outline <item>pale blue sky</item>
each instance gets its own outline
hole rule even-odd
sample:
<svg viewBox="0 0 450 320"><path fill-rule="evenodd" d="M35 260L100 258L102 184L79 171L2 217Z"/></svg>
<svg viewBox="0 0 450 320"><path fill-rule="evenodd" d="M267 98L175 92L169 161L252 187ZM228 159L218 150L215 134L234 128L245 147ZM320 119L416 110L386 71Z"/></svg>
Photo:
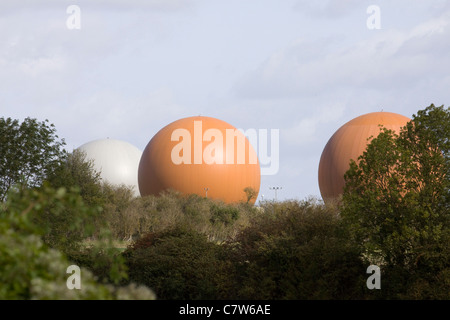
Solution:
<svg viewBox="0 0 450 320"><path fill-rule="evenodd" d="M450 1L432 0L393 1L325 0L304 1L296 0L116 0L108 1L3 0L0 5L0 116L22 119L27 116L50 120L71 149L91 140L107 137L128 141L142 150L154 134L165 125L182 117L200 114L219 118L243 129L280 129L280 169L277 175L262 177L260 196L270 199L275 195L269 186L282 186L278 199L294 198L301 199L311 195L320 197L317 176L320 155L327 141L340 126L356 116L381 109L409 116L432 103L449 106L450 98ZM66 8L74 3L81 8L81 30L68 30ZM369 16L366 11L369 5L380 6L381 30L369 30L365 24Z"/></svg>

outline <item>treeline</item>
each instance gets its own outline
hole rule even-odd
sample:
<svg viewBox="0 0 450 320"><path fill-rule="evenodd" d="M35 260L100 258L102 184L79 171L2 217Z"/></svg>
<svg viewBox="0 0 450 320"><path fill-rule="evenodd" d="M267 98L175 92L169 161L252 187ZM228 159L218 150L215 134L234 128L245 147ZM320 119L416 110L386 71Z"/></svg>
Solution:
<svg viewBox="0 0 450 320"><path fill-rule="evenodd" d="M265 202L255 213L248 210L238 210L238 217L234 223L235 232L226 240L214 241L209 234L189 225L179 222L160 231L148 233L129 246L123 255L129 268L130 280L144 284L153 289L159 298L164 299L360 299L374 296L365 288L365 271L364 264L359 255L345 239L340 231L339 220L336 210L309 200L307 201L288 201L280 203ZM246 219L247 223L241 224L239 219Z"/></svg>
<svg viewBox="0 0 450 320"><path fill-rule="evenodd" d="M184 195L169 190L157 196L137 197L125 186L113 186L103 183L91 163L79 152L68 153L60 148L65 144L56 135L53 127L27 118L22 124L10 119L0 119L0 192L0 299L345 299L450 299L450 110L432 105L413 116L413 121L398 135L386 129L372 142L358 163L352 162L346 177L346 187L342 200L326 204L314 198L279 202L266 201L253 206L246 203L228 204L194 195ZM71 264L83 268L81 290L69 290L67 284L67 268ZM380 289L369 289L367 268L372 265L380 267ZM46 155L34 155L42 150L52 150ZM32 167L38 162L42 171Z"/></svg>
<svg viewBox="0 0 450 320"><path fill-rule="evenodd" d="M431 266L419 260L407 266L387 264L367 255L360 244L350 236L351 231L336 206L326 205L313 198L301 201L265 202L258 207L252 207L245 204L229 205L196 196L186 197L176 193L166 193L159 197L135 199L122 208L123 212L141 212L134 217L145 224L150 223L144 218L149 215L156 221L160 221L138 235L120 254L126 266L128 278L122 279L121 284L136 283L150 287L159 299L444 299L450 298L449 287L449 253L443 242L439 251L417 248L411 248L436 257ZM375 262L381 269L381 289L370 290L367 285L367 268ZM82 254L76 261L91 269L99 278L108 279L109 268L95 268L98 254L93 261ZM113 234L123 234L123 229L118 217L126 217L117 211L113 222L119 229L110 228ZM135 232L144 229L135 222Z"/></svg>
<svg viewBox="0 0 450 320"><path fill-rule="evenodd" d="M15 285L21 282L26 288L25 295L11 296L17 298L41 298L62 299L71 298L75 290L69 291L64 284L66 267L74 263L93 274L82 278L83 289L91 285L91 294L78 297L84 299L116 298L115 292L119 289L127 293L121 296L134 299L153 297L160 299L364 299L449 299L449 279L448 252L427 252L438 255L443 264L432 272L417 272L422 268L378 264L381 269L381 290L369 289L366 282L370 275L365 271L374 262L349 235L349 231L336 206L326 205L314 199L300 201L264 202L256 208L246 204L230 205L196 196L184 196L174 192L143 198L124 197L128 189L106 186L103 190L112 202L103 209L86 206L77 192L69 193L47 187L40 190L29 190L8 200L9 212L18 217L26 213L30 219L22 225L13 223L15 241L9 240L1 250L3 263L9 250L23 251L23 259L11 264L11 272L1 271L3 289L17 290ZM25 255L30 250L35 250L30 243L22 244L24 233L41 243L34 264ZM40 257L39 250L51 250L61 261L55 266L54 258L46 258L47 253ZM49 277L45 286L32 278L40 272ZM127 212L134 212L132 225L128 221ZM105 290L94 294L96 288L109 288L106 295ZM28 275L18 278L17 269ZM143 296L134 292L144 290ZM44 296L32 295L36 291Z"/></svg>

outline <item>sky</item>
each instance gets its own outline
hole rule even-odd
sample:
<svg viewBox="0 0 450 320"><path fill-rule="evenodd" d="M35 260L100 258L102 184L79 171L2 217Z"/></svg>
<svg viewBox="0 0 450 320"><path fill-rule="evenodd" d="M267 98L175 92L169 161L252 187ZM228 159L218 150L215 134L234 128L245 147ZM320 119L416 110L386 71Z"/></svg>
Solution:
<svg viewBox="0 0 450 320"><path fill-rule="evenodd" d="M349 120L366 113L383 110L398 113L409 117L431 104L448 106L450 102L450 0L369 0L106 0L1 0L0 5L0 117L47 119L56 126L58 135L65 140L69 152L89 141L108 137L126 141L143 150L154 134L169 123L184 117L200 115L216 117L244 130L279 130L279 169L275 174L263 175L258 199L271 200L275 195L271 187L282 187L277 193L278 200L319 197L318 168L321 154L328 140L337 129ZM80 8L78 17L68 9L72 4ZM373 4L379 11L368 10Z"/></svg>

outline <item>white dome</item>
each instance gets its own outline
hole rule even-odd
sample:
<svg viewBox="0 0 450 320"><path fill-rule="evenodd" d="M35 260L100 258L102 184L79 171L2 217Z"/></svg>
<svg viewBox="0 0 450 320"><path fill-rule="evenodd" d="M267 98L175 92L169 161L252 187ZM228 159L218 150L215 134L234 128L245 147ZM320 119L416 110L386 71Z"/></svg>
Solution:
<svg viewBox="0 0 450 320"><path fill-rule="evenodd" d="M138 148L127 142L108 138L92 141L82 145L77 149L86 153L86 160L93 160L94 169L99 172L103 181L116 185L125 185L133 188L134 195L139 197L138 176L138 169L140 160L142 153Z"/></svg>

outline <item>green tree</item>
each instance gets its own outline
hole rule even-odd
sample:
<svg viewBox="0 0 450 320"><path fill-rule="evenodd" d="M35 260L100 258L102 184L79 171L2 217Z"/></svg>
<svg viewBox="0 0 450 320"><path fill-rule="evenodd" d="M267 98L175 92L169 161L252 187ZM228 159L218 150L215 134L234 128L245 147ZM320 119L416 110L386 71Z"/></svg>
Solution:
<svg viewBox="0 0 450 320"><path fill-rule="evenodd" d="M102 205L104 201L104 197L100 173L95 170L93 160L87 160L84 152L79 150L75 150L71 153L68 153L66 157L59 164L54 170L49 173L46 179L54 188L59 188L63 187L69 190L74 187L79 189L80 194L87 205Z"/></svg>
<svg viewBox="0 0 450 320"><path fill-rule="evenodd" d="M230 260L235 262L235 286L234 296L241 299L357 299L363 296L362 288L364 283L363 279L365 270L359 255L358 248L352 247L341 232L340 219L337 211L333 208L324 206L312 200L303 201L267 202L263 205L266 214L254 217L250 226L242 230L234 241L230 243L232 252Z"/></svg>
<svg viewBox="0 0 450 320"><path fill-rule="evenodd" d="M124 287L116 287L112 285L100 284L89 270L82 268L81 275L81 290L69 290L65 284L68 277L67 268L74 262L60 251L47 245L42 239L48 234L47 226L36 222L36 217L51 208L53 214L57 215L63 208L71 208L71 212L87 212L91 210L80 200L79 195L68 192L62 188L56 190L45 186L41 188L28 189L23 188L20 192L11 191L5 202L0 205L0 299L64 299L154 299L155 297L152 291L144 287L138 287L134 284ZM73 231L67 228L66 235ZM74 225L75 230L79 225Z"/></svg>
<svg viewBox="0 0 450 320"><path fill-rule="evenodd" d="M220 259L220 246L208 241L206 235L182 226L176 226L173 228L167 229L159 233L149 233L136 241L124 252L129 270L130 280L152 288L160 299L220 299L220 286L217 281L223 278L226 263Z"/></svg>
<svg viewBox="0 0 450 320"><path fill-rule="evenodd" d="M53 124L49 124L47 120L39 122L35 119L27 118L21 123L17 120L0 118L0 201L4 201L8 190L18 184L31 187L39 186L45 178L60 162L65 155L63 148L65 144L64 140L60 140L56 134L56 130Z"/></svg>
<svg viewBox="0 0 450 320"><path fill-rule="evenodd" d="M417 114L413 116L413 121L407 125L407 129L401 137L405 147L412 148L416 148L411 150L413 157L419 155L421 160L420 166L415 169L419 170L423 177L429 179L424 181L424 186L435 186L437 181L429 180L438 177L442 193L438 193L443 197L438 201L441 210L450 211L450 109L443 106L437 107L432 104L424 110L419 110ZM440 168L437 172L432 166L436 166ZM444 172L444 178L440 179Z"/></svg>
<svg viewBox="0 0 450 320"><path fill-rule="evenodd" d="M22 212L26 213L27 219L38 234L42 242L48 247L59 251L72 260L76 260L82 264L102 271L102 278L111 282L117 283L126 277L126 268L118 251L114 247L110 231L106 222L97 218L103 209L85 204L77 189L68 190L64 188L55 189L45 183L39 188L20 188L9 193L5 212L10 215Z"/></svg>
<svg viewBox="0 0 450 320"><path fill-rule="evenodd" d="M257 193L256 190L251 187L247 187L243 189L246 195L247 201L248 204L252 199L257 197Z"/></svg>
<svg viewBox="0 0 450 320"><path fill-rule="evenodd" d="M450 291L448 275L450 262L449 177L449 157L450 115L449 108L431 106L419 111L398 135L391 131L383 128L377 138L372 139L363 155L359 157L359 163L352 161L345 177L346 182L341 213L352 239L362 248L369 263L378 264L384 271L385 286L383 292L384 297L393 298L406 297L447 298ZM441 288L436 291L422 289L422 295L413 292L416 286L431 288Z"/></svg>

